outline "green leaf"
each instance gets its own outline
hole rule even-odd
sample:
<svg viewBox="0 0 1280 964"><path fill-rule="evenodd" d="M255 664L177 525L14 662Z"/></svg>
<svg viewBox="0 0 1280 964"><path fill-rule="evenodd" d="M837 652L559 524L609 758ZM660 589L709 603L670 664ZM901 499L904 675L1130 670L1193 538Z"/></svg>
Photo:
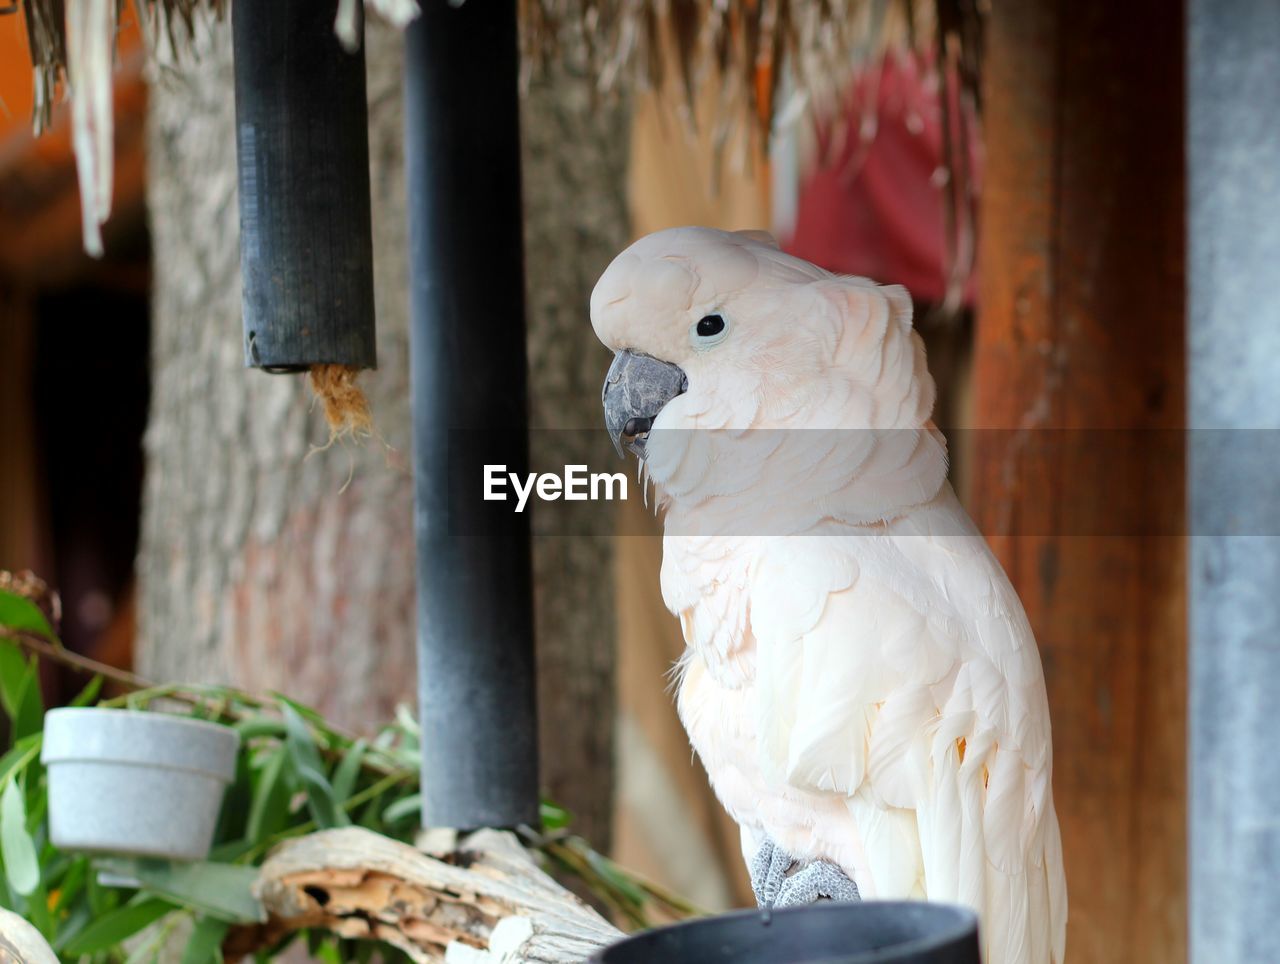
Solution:
<svg viewBox="0 0 1280 964"><path fill-rule="evenodd" d="M10 889L23 896L31 895L40 884L40 871L34 842L26 826L26 811L23 790L18 781L10 780L0 796L0 851L3 855L5 873Z"/></svg>
<svg viewBox="0 0 1280 964"><path fill-rule="evenodd" d="M291 704L282 701L282 711L286 732L286 743L293 757L312 769L320 770L322 766L317 745L304 716L297 711Z"/></svg>
<svg viewBox="0 0 1280 964"><path fill-rule="evenodd" d="M45 772L42 765L38 762L27 771L23 778L26 790L27 825L36 841L37 851L41 854L40 861L42 868L49 864L50 858L44 849L52 846L47 840L47 828L45 824L48 808L47 783L42 781ZM59 853L55 849L51 853Z"/></svg>
<svg viewBox="0 0 1280 964"><path fill-rule="evenodd" d="M16 740L42 731L44 710L36 662L34 658L29 662L30 673L17 701L16 711L12 715L13 733Z"/></svg>
<svg viewBox="0 0 1280 964"><path fill-rule="evenodd" d="M564 808L544 798L540 804L540 817L543 829L548 832L562 829L568 826L572 820L572 814Z"/></svg>
<svg viewBox="0 0 1280 964"><path fill-rule="evenodd" d="M391 833L382 816L384 792L368 800L356 813L353 817L353 821L358 825L382 833Z"/></svg>
<svg viewBox="0 0 1280 964"><path fill-rule="evenodd" d="M27 900L26 915L29 921L48 939L56 935L56 928L49 904L49 897L44 886L38 886Z"/></svg>
<svg viewBox="0 0 1280 964"><path fill-rule="evenodd" d="M348 750L335 771L332 783L334 796L339 803L345 802L353 793L360 774L362 762L369 746L364 739L357 739Z"/></svg>
<svg viewBox="0 0 1280 964"><path fill-rule="evenodd" d="M295 771L302 783L306 794L309 813L319 829L329 829L349 825L350 819L336 801L332 788L320 771L301 764L294 759Z"/></svg>
<svg viewBox="0 0 1280 964"><path fill-rule="evenodd" d="M71 702L69 705L73 707L81 707L88 706L95 703L102 688L104 682L103 677L99 675L95 675L81 691Z"/></svg>
<svg viewBox="0 0 1280 964"><path fill-rule="evenodd" d="M203 914L231 923L249 923L266 921L265 910L250 890L259 873L256 867L208 862L174 862L152 859L112 858L99 858L97 866L109 872L137 879L145 890Z"/></svg>
<svg viewBox="0 0 1280 964"><path fill-rule="evenodd" d="M308 929L303 932L308 953L313 958L317 958L320 952L320 949L326 938L326 934L322 930L316 929Z"/></svg>
<svg viewBox="0 0 1280 964"><path fill-rule="evenodd" d="M276 691L272 691L270 695L277 700L283 711L286 707L294 711L294 713L316 727L322 727L326 725L324 718L317 710Z"/></svg>
<svg viewBox="0 0 1280 964"><path fill-rule="evenodd" d="M71 905L66 912L57 914L57 932L53 938L48 938L56 951L72 941L88 927L93 924L96 917L87 901L81 901Z"/></svg>
<svg viewBox="0 0 1280 964"><path fill-rule="evenodd" d="M396 800L383 811L383 820L388 824L393 823L410 816L420 816L422 806L422 796L419 792Z"/></svg>
<svg viewBox="0 0 1280 964"><path fill-rule="evenodd" d="M286 732L285 725L278 720L262 718L239 721L233 727L239 734L243 743L246 743L252 739L262 737L284 738Z"/></svg>
<svg viewBox="0 0 1280 964"><path fill-rule="evenodd" d="M307 723L291 702L282 699L281 706L286 726L286 745L295 774L301 782L307 798L308 808L318 828L325 829L349 825L350 820L337 802L333 789L325 775L316 744Z"/></svg>
<svg viewBox="0 0 1280 964"><path fill-rule="evenodd" d="M89 868L89 859L85 857L78 857L72 861L56 886L56 898L51 911L55 917L60 917L80 895L85 890L86 880Z"/></svg>
<svg viewBox="0 0 1280 964"><path fill-rule="evenodd" d="M238 752L235 761L235 773L232 781L225 791L213 839L218 842L237 841L242 840L247 828L247 821L253 800L255 776L249 752Z"/></svg>
<svg viewBox="0 0 1280 964"><path fill-rule="evenodd" d="M288 824L290 789L283 773L287 758L286 749L280 748L271 753L256 782L244 839L255 844L261 842L283 829Z"/></svg>
<svg viewBox="0 0 1280 964"><path fill-rule="evenodd" d="M86 877L86 895L88 900L89 908L94 919L102 916L116 907L120 901L120 891L114 888L103 885L98 881L96 872L91 863L89 872Z"/></svg>
<svg viewBox="0 0 1280 964"><path fill-rule="evenodd" d="M583 854L593 869L611 885L628 899L637 904L643 905L647 899L645 895L630 878L619 872L617 866L607 858L586 846Z"/></svg>
<svg viewBox="0 0 1280 964"><path fill-rule="evenodd" d="M209 850L208 861L217 863L237 863L247 854L254 850L254 845L243 838L215 845Z"/></svg>
<svg viewBox="0 0 1280 964"><path fill-rule="evenodd" d="M54 634L44 614L35 603L25 597L7 590L0 590L0 626L16 630L27 631L53 638Z"/></svg>
<svg viewBox="0 0 1280 964"><path fill-rule="evenodd" d="M17 740L14 745L0 760L0 786L7 784L11 778L19 776L31 762L38 758L42 743L42 733L35 733Z"/></svg>
<svg viewBox="0 0 1280 964"><path fill-rule="evenodd" d="M22 695L29 685L33 671L21 649L13 643L0 640L0 704L11 719L16 716Z"/></svg>
<svg viewBox="0 0 1280 964"><path fill-rule="evenodd" d="M221 945L230 926L227 922L211 917L203 917L198 920L188 941L180 964L216 964L222 960Z"/></svg>
<svg viewBox="0 0 1280 964"><path fill-rule="evenodd" d="M87 926L63 947L59 948L62 958L75 958L112 949L165 915L176 909L172 903L161 898L151 897L134 901L99 917Z"/></svg>

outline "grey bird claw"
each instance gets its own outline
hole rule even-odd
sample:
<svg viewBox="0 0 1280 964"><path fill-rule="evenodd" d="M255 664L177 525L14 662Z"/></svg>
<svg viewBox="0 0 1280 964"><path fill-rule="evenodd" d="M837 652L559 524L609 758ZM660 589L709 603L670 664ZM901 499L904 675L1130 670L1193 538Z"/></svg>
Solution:
<svg viewBox="0 0 1280 964"><path fill-rule="evenodd" d="M809 904L820 900L843 901L857 901L861 899L857 884L834 864L818 860L804 865L783 882L773 906L782 907Z"/></svg>
<svg viewBox="0 0 1280 964"><path fill-rule="evenodd" d="M771 839L766 838L765 842L757 852L750 866L749 870L753 891L759 906L764 907L773 906L786 879L786 874L794 862L791 856L775 845Z"/></svg>
<svg viewBox="0 0 1280 964"><path fill-rule="evenodd" d="M842 901L856 901L861 899L856 883L834 864L819 860L800 865L788 854L767 838L753 859L749 868L753 891L759 905L763 907L781 907L803 905L823 900Z"/></svg>

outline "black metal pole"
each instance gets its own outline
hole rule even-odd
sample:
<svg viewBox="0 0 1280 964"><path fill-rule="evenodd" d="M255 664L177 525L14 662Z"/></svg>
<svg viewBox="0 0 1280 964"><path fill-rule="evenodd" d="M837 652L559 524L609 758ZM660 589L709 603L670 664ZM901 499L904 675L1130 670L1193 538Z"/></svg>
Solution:
<svg viewBox="0 0 1280 964"><path fill-rule="evenodd" d="M539 811L529 517L479 502L484 462L504 462L510 471L528 471L524 290L515 1L454 4L441 1L422 4L422 15L406 32L405 139L411 274L411 359L418 580L419 685L423 736L424 824L464 829L537 823Z"/></svg>
<svg viewBox="0 0 1280 964"><path fill-rule="evenodd" d="M334 32L337 0L248 0L232 5L245 352L246 365L281 372L302 371L315 364L341 364L361 368L376 367L367 110L364 45L354 52L343 50Z"/></svg>

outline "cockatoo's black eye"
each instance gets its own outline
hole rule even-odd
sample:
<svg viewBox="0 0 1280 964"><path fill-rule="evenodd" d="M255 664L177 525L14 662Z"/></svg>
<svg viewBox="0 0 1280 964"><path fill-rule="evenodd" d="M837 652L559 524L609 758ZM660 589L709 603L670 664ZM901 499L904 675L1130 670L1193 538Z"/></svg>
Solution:
<svg viewBox="0 0 1280 964"><path fill-rule="evenodd" d="M705 350L718 344L726 338L730 329L729 321L720 313L705 315L690 327L690 340L692 347L696 350Z"/></svg>
<svg viewBox="0 0 1280 964"><path fill-rule="evenodd" d="M698 336L705 338L710 338L720 334L724 331L726 326L724 319L719 315L713 314L705 316L697 323L696 330Z"/></svg>

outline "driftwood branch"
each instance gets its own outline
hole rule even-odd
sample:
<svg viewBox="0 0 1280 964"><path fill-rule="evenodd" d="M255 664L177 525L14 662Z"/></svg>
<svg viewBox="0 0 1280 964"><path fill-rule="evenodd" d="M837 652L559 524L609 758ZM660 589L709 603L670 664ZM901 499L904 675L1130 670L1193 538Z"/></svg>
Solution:
<svg viewBox="0 0 1280 964"><path fill-rule="evenodd" d="M292 931L323 928L343 937L381 940L405 951L415 962L577 964L623 934L539 869L531 856L510 833L486 830L468 836L451 852L436 857L358 827L319 832L284 843L264 862L255 891L269 915L265 924L233 930L224 944L224 956L231 962L273 945Z"/></svg>
<svg viewBox="0 0 1280 964"><path fill-rule="evenodd" d="M0 909L0 961L11 964L59 964L58 958L39 930L29 922L12 911Z"/></svg>

